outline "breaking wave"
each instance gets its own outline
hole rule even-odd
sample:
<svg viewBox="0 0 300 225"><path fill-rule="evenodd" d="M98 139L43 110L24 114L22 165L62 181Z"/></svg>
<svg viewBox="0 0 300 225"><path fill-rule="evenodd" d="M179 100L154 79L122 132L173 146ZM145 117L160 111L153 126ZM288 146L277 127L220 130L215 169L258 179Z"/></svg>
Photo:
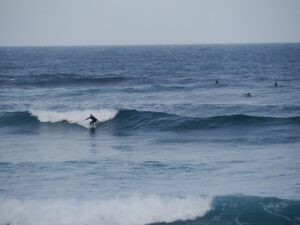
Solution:
<svg viewBox="0 0 300 225"><path fill-rule="evenodd" d="M123 198L116 197L111 199L93 200L57 199L39 200L0 199L0 224L21 225L35 225L39 224L48 225L142 225L150 224L154 225L186 225L199 224L206 225L217 224L221 225L236 224L247 224L251 225L262 224L283 225L281 224L291 225L300 224L300 202L296 200L287 200L270 197L263 197L236 195L228 196L219 196L212 199L207 197L194 196L186 197L164 197L156 195L145 196L137 195Z"/></svg>
<svg viewBox="0 0 300 225"><path fill-rule="evenodd" d="M112 129L127 130L126 131L143 129L144 130L167 131L209 130L214 129L247 127L247 129L260 127L293 125L299 127L300 123L300 117L290 117L284 118L268 117L244 115L241 114L209 117L187 117L164 113L157 112L130 110L123 110L104 109L100 110L92 110L76 111L62 112L38 110L33 110L29 112L8 112L0 113L0 127L11 126L18 126L41 123L46 124L55 124L60 123L75 124L89 129L89 123L86 119L91 113L99 120L98 127L108 130Z"/></svg>
<svg viewBox="0 0 300 225"><path fill-rule="evenodd" d="M55 123L59 122L66 121L71 124L77 124L83 127L88 128L89 128L89 121L84 119L86 119L90 114L92 114L97 118L100 123L109 120L113 119L116 115L118 111L114 110L104 109L106 110L92 110L63 112L47 111L34 110L30 112L32 116L36 117L40 122L47 123L45 122Z"/></svg>
<svg viewBox="0 0 300 225"><path fill-rule="evenodd" d="M178 220L187 220L202 216L210 209L211 200L206 198L198 197L187 197L183 198L175 197L163 197L153 195L149 196L136 196L124 198L118 198L103 200L92 200L88 201L70 200L28 200L6 199L0 200L0 224L21 225L35 225L39 224L48 225L83 225L87 224L92 225L140 225L149 224L157 222L172 222Z"/></svg>
<svg viewBox="0 0 300 225"><path fill-rule="evenodd" d="M114 118L118 111L107 109L102 110L75 111L63 112L50 111L40 110L33 110L29 112L14 112L4 113L0 114L0 127L11 126L34 125L38 123L52 123L52 124L65 122L66 123L79 125L86 128L89 128L89 121L85 120L91 113L97 118L99 122L103 122Z"/></svg>

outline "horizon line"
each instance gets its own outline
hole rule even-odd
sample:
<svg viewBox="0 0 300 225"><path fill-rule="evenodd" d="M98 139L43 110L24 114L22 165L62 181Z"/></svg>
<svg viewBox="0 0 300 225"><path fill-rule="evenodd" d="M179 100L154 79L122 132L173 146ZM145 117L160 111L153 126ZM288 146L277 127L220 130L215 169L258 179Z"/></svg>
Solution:
<svg viewBox="0 0 300 225"><path fill-rule="evenodd" d="M252 45L273 44L300 44L300 40L299 42L292 42L286 41L288 42L235 42L221 43L223 42L217 43L160 43L156 44L152 43L138 44L91 44L69 44L63 45L65 44L59 45L61 44L55 45L50 44L48 45L39 45L41 44L33 45L0 45L0 48L18 47L22 48L23 47L125 47L154 46L191 46L212 45Z"/></svg>

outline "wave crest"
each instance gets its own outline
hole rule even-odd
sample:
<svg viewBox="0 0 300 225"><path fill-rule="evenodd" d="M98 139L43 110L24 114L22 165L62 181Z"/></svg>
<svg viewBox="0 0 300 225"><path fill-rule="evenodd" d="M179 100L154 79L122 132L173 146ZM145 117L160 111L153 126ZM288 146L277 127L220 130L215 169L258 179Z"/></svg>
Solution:
<svg viewBox="0 0 300 225"><path fill-rule="evenodd" d="M71 124L77 124L83 127L88 128L89 128L89 121L84 119L86 119L90 114L92 114L97 118L99 122L102 122L113 119L116 115L118 111L117 110L107 109L104 109L100 110L94 110L76 111L64 112L48 111L34 110L30 112L32 116L35 116L41 122L49 122L54 123L64 121L66 121Z"/></svg>

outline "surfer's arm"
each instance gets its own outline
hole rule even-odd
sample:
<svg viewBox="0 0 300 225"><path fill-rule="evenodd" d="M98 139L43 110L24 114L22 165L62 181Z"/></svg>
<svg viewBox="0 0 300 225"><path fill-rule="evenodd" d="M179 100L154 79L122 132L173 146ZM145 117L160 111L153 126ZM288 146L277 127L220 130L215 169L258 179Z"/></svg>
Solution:
<svg viewBox="0 0 300 225"><path fill-rule="evenodd" d="M84 120L86 120L90 119L90 117L89 117Z"/></svg>

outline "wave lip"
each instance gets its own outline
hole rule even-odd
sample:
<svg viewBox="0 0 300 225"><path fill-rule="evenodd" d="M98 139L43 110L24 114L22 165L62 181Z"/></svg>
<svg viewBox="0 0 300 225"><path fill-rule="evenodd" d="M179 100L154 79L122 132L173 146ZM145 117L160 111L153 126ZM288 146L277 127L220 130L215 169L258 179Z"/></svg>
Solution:
<svg viewBox="0 0 300 225"><path fill-rule="evenodd" d="M145 196L137 196L139 195L125 198L119 198L103 200L82 201L76 200L26 200L8 199L0 200L0 209L1 215L0 220L0 224L21 225L35 225L39 224L48 225L64 225L68 224L77 225L87 224L92 225L141 225L162 222L173 222L179 220L184 220L193 219L197 217L202 216L210 209L211 200L206 198L198 197L187 197L183 198L175 197L163 197L155 195Z"/></svg>

